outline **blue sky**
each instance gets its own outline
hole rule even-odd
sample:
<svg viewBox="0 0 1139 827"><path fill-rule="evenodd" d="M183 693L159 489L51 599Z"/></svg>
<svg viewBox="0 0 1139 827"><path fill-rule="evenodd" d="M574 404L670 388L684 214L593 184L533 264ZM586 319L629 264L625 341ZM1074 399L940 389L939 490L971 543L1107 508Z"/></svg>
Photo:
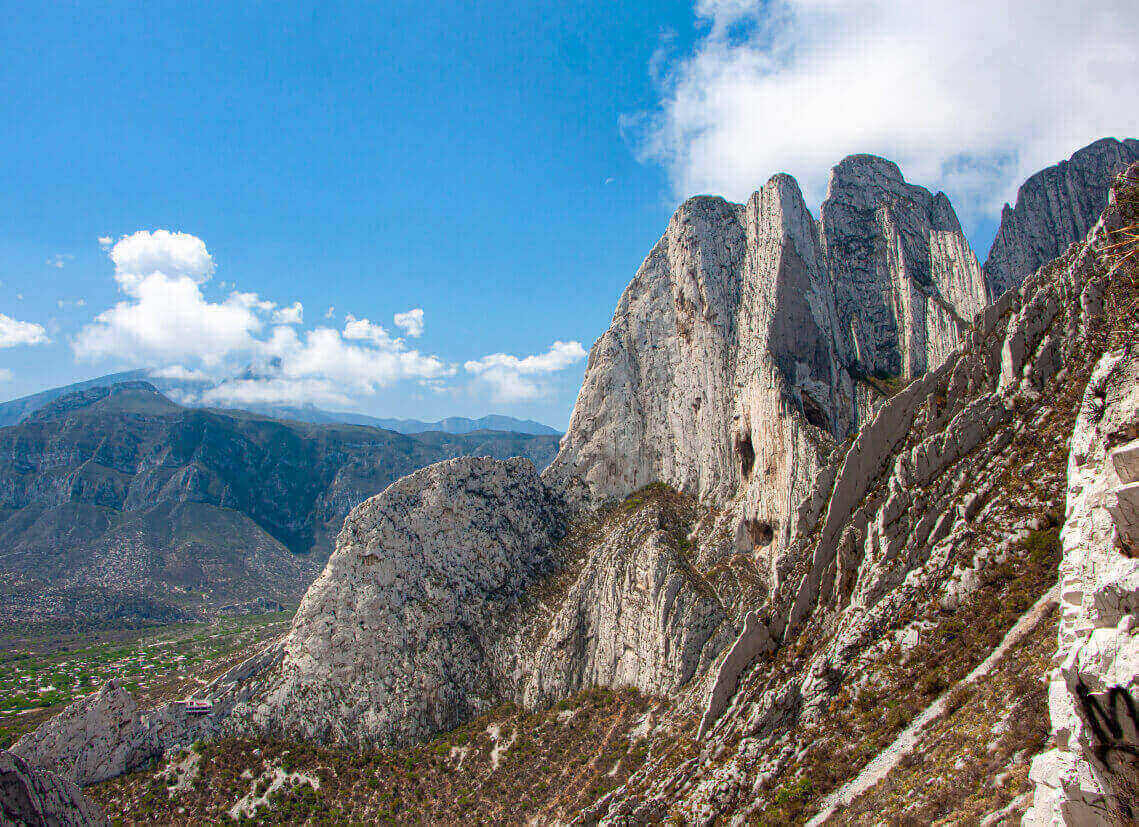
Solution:
<svg viewBox="0 0 1139 827"><path fill-rule="evenodd" d="M797 82L796 56L811 54L813 31L846 32L860 45L855 2L846 18L815 20L814 3L687 2L277 3L1 3L0 54L0 303L12 346L0 349L0 400L126 367L149 366L218 375L272 353L293 378L272 392L381 415L427 418L504 412L565 426L584 367L584 353L607 325L618 297L684 195L713 190L740 199L781 168L798 175L815 206L829 165L850 151L891 153L914 182L948 190L984 257L999 202L1011 195L1022 171L1053 162L1096 137L1127 130L1097 110L1038 141L1049 103L1021 104L1002 133L947 111L917 112L929 89L913 86L913 132L900 123L890 132L801 117L757 122L756 101L774 101ZM135 328L138 310L176 300L226 327L230 349L198 351L217 330L213 321L171 341ZM304 311L276 349L262 347L295 301ZM1110 2L1101 28L1125 40L1134 32L1123 3L1115 20ZM949 74L932 80L978 96L992 81ZM397 326L394 315L421 308L422 333L414 320ZM180 251L201 259L161 263ZM927 21L905 18L898 26L928 27ZM166 229L186 236L134 236ZM880 100L882 91L866 87L865 100Z"/></svg>

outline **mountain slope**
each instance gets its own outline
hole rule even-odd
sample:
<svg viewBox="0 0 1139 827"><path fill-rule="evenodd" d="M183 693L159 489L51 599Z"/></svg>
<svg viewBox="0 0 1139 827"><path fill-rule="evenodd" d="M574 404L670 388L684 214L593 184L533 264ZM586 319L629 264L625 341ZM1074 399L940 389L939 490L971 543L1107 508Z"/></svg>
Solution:
<svg viewBox="0 0 1139 827"><path fill-rule="evenodd" d="M1015 206L1005 205L998 230L983 269L990 291L994 297L1019 284L1025 276L1062 254L1070 244L1082 241L1101 214L1106 204L1108 189L1114 178L1139 158L1139 140L1104 138L1079 150L1070 158L1031 176L1018 190Z"/></svg>
<svg viewBox="0 0 1139 827"><path fill-rule="evenodd" d="M16 426L0 430L0 611L4 616L30 619L79 612L95 617L144 616L163 619L263 597L279 602L296 598L324 563L344 515L354 506L416 468L457 455L527 456L544 465L556 448L557 438L484 431L461 435L429 433L413 437L368 427L284 422L244 413L184 408L163 397L151 385L138 381L78 391L54 400Z"/></svg>

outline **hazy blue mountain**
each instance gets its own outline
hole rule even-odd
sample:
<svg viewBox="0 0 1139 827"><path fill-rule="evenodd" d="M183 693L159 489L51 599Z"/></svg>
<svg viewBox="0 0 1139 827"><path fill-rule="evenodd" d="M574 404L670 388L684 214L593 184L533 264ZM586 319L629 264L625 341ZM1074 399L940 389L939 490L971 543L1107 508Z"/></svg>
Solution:
<svg viewBox="0 0 1139 827"><path fill-rule="evenodd" d="M364 425L409 434L437 431L453 434L463 434L481 430L491 430L540 435L557 435L560 431L535 421L494 414L475 419L463 417L451 417L432 422L413 419L391 418L379 418L360 413L327 411L312 405L244 405L241 409L271 417L320 424L342 423ZM0 404L0 427L18 424L38 409L63 395L93 387L108 386L127 381L145 380L161 392L181 398L186 394L200 394L204 386L199 382L150 376L146 370L135 370L112 374L43 391Z"/></svg>

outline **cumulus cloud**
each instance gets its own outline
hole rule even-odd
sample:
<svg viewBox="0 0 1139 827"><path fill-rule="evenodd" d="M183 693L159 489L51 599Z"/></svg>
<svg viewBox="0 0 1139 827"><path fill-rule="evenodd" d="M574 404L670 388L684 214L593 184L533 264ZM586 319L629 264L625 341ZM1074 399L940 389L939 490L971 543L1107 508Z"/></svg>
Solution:
<svg viewBox="0 0 1139 827"><path fill-rule="evenodd" d="M94 322L83 327L73 340L72 347L77 357L84 360L95 360L114 357L134 361L177 361L198 360L206 366L218 367L234 353L251 352L255 347L254 335L264 326L255 303L250 301L250 294L233 293L222 302L211 302L204 296L198 283L188 276L169 276L161 272L155 272L142 279L120 283L130 297L96 316Z"/></svg>
<svg viewBox="0 0 1139 827"><path fill-rule="evenodd" d="M401 329L409 336L414 338L422 335L424 328L424 312L420 307L400 313L394 315L394 324Z"/></svg>
<svg viewBox="0 0 1139 827"><path fill-rule="evenodd" d="M115 242L111 236L101 236L98 238L98 242L102 248L109 248Z"/></svg>
<svg viewBox="0 0 1139 827"><path fill-rule="evenodd" d="M207 281L213 273L215 265L204 243L200 238L184 232L172 232L160 229L152 232L138 231L119 240L110 250L110 256L115 266L115 277L123 290L130 296L149 277L161 274L172 280L187 279L198 285Z"/></svg>
<svg viewBox="0 0 1139 827"><path fill-rule="evenodd" d="M343 331L324 325L302 332L303 306L299 301L284 307L255 293L232 290L222 299L210 299L202 288L214 271L214 262L203 240L189 234L159 230L123 236L109 251L123 299L82 328L71 343L77 357L84 360L116 359L122 362L160 364L152 376L210 383L193 402L248 404L259 402L305 402L347 404L351 398L368 395L401 380L434 381L454 374L455 369L434 355L420 353L369 320L348 316ZM215 377L236 377L214 385Z"/></svg>
<svg viewBox="0 0 1139 827"><path fill-rule="evenodd" d="M295 324L300 325L303 321L303 306L301 302L297 301L290 306L278 309L274 314L272 320L273 324Z"/></svg>
<svg viewBox="0 0 1139 827"><path fill-rule="evenodd" d="M1139 130L1139 88L1118 81L1139 74L1139 19L1132 0L1054 0L1045 10L1034 0L1014 0L1004 3L873 0L698 0L694 10L704 29L693 50L671 63L663 74L660 108L622 122L644 158L658 161L669 171L678 196L710 191L741 200L779 170L796 175L812 203L822 199L828 169L847 153L871 152L895 159L911 181L945 190L964 213L993 212L1031 172L1062 159L1097 137L1135 135Z"/></svg>
<svg viewBox="0 0 1139 827"><path fill-rule="evenodd" d="M16 320L0 312L0 349L22 345L30 345L45 344L50 342L46 329L40 324Z"/></svg>
<svg viewBox="0 0 1139 827"><path fill-rule="evenodd" d="M464 366L465 370L490 386L494 400L502 402L512 402L530 400L541 396L542 388L535 378L541 375L559 371L585 358L586 353L579 341L555 341L546 353L527 356L522 358L503 353L490 354L478 360L467 361Z"/></svg>

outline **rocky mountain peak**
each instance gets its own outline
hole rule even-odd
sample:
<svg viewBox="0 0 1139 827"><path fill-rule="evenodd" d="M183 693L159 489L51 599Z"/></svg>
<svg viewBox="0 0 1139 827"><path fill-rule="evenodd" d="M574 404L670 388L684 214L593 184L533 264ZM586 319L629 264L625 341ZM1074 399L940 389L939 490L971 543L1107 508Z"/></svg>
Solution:
<svg viewBox="0 0 1139 827"><path fill-rule="evenodd" d="M1015 206L1005 205L997 234L984 267L985 278L994 297L1021 283L1026 276L1064 252L1069 245L1083 239L1098 219L1106 205L1109 188L1115 178L1139 158L1139 139L1103 138L1074 153L1071 158L1040 171L1027 179L1018 191Z"/></svg>
<svg viewBox="0 0 1139 827"><path fill-rule="evenodd" d="M735 532L741 549L750 550L789 538L791 504L802 496L831 446L849 436L891 391L892 384L937 366L958 343L969 319L986 303L983 279L946 198L905 182L896 164L875 156L858 154L836 165L819 221L809 213L795 178L782 173L773 177L743 205L705 196L685 201L623 295L610 328L593 347L583 387L550 477L580 475L598 497L622 496L649 482L663 481L709 502L742 504Z"/></svg>

